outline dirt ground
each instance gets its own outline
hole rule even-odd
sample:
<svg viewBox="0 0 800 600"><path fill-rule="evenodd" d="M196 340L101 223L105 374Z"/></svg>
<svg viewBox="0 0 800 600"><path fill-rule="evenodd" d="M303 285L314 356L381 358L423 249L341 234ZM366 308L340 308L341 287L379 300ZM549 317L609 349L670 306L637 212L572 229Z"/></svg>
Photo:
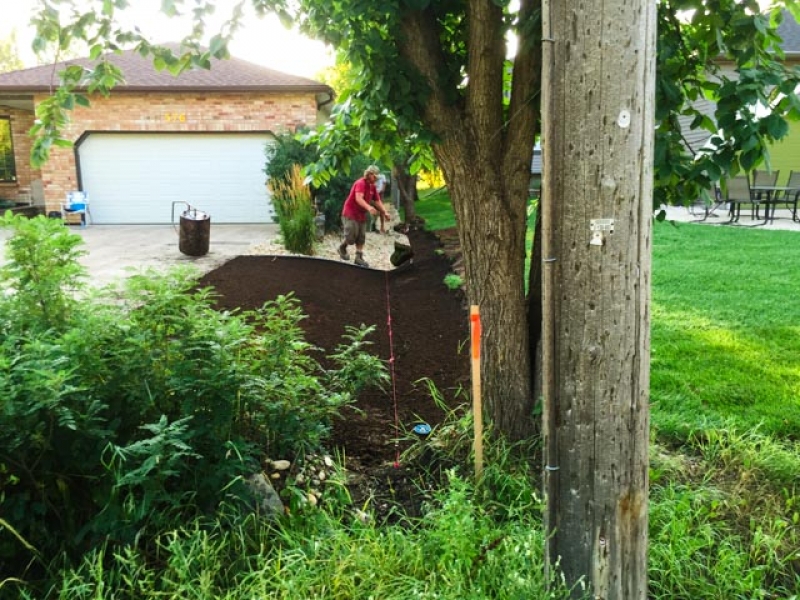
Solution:
<svg viewBox="0 0 800 600"><path fill-rule="evenodd" d="M413 489L420 465L395 464L398 455L411 444L413 425L422 422L435 426L442 421L446 412L434 403L424 379L431 379L450 407L467 402L467 396L458 390L469 390L468 308L462 291L449 289L442 281L452 270L451 258L446 255L438 238L424 231L408 231L408 237L414 252L413 261L391 271L360 268L341 261L290 256L239 256L205 275L200 284L213 286L219 295L219 307L224 309L257 307L281 294L294 293L308 318L302 322L309 342L330 352L341 341L346 325L375 325L373 351L388 363L394 355L394 383L385 390L367 390L360 395L356 404L359 411L348 410L334 425L330 451L341 450L358 489L351 491L356 503L369 496L379 512L391 513L395 504L403 505L406 514L418 512L417 491Z"/></svg>

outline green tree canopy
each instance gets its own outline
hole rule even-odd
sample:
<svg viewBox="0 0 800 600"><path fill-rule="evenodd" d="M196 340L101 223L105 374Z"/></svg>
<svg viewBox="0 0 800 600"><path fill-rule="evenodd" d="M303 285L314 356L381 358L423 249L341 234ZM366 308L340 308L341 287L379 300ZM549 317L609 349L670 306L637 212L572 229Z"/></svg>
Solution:
<svg viewBox="0 0 800 600"><path fill-rule="evenodd" d="M786 63L777 29L784 18L794 18L777 6L763 15L756 0L740 1L661 0L658 6L657 123L655 165L655 201L678 204L693 200L727 175L750 170L769 161L769 144L784 137L788 131L788 121L800 118L800 101L796 93L800 80L800 69ZM709 145L694 149L685 141L688 130L703 130L712 135ZM713 102L713 112L708 114L699 108L699 101L704 99ZM791 1L785 4L797 14L797 5Z"/></svg>
<svg viewBox="0 0 800 600"><path fill-rule="evenodd" d="M22 69L24 66L19 56L16 34L16 30L13 30L9 36L4 39L0 39L0 73Z"/></svg>

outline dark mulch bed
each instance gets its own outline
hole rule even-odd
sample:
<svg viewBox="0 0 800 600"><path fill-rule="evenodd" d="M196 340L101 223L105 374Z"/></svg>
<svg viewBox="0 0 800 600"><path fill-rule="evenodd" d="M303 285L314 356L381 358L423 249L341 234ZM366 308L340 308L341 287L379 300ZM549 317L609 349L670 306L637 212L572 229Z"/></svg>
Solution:
<svg viewBox="0 0 800 600"><path fill-rule="evenodd" d="M451 261L442 251L440 241L431 233L411 230L408 234L414 253L413 262L391 272L360 268L344 262L299 257L247 256L237 257L204 276L200 284L214 287L219 295L218 306L223 309L254 308L282 294L294 293L308 318L302 322L309 342L330 353L341 340L346 325L375 325L373 351L387 362L391 356L388 313L390 308L395 381L386 391L370 390L361 394L356 403L361 412L348 411L335 423L330 450L343 449L348 469L359 483L360 490L352 490L355 502L371 495L376 509L391 513L393 504L403 505L404 513L418 513L418 503L407 496L417 496L413 488L419 465L395 465L396 456L411 442L402 439L415 423L440 424L446 412L434 404L423 378L432 380L450 407L466 401L456 393L459 388L468 389L469 368L468 345L468 312L462 292L449 290L442 281L451 270Z"/></svg>

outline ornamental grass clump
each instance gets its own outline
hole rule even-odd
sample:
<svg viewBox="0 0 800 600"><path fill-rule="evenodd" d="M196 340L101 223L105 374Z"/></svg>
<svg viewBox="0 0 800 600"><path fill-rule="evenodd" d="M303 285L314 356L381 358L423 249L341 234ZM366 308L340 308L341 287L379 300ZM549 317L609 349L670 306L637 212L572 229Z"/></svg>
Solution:
<svg viewBox="0 0 800 600"><path fill-rule="evenodd" d="M272 196L272 201L276 211L279 227L286 249L294 253L306 255L312 255L314 250L315 232L314 218L316 213L309 187L305 184L300 165L294 164L284 178L271 179L268 184L268 188Z"/></svg>

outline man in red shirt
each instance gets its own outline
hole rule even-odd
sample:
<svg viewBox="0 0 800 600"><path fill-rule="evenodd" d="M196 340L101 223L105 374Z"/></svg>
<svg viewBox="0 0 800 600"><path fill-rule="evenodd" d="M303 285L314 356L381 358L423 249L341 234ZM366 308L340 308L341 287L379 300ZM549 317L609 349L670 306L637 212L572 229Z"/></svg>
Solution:
<svg viewBox="0 0 800 600"><path fill-rule="evenodd" d="M366 240L367 212L373 216L381 215L382 219L388 221L389 217L374 183L380 174L378 167L373 165L366 169L363 176L354 183L343 207L342 214L342 220L345 239L338 249L340 257L348 262L350 258L346 247L355 243L356 249L354 264L365 267L369 266L363 257L363 248Z"/></svg>

